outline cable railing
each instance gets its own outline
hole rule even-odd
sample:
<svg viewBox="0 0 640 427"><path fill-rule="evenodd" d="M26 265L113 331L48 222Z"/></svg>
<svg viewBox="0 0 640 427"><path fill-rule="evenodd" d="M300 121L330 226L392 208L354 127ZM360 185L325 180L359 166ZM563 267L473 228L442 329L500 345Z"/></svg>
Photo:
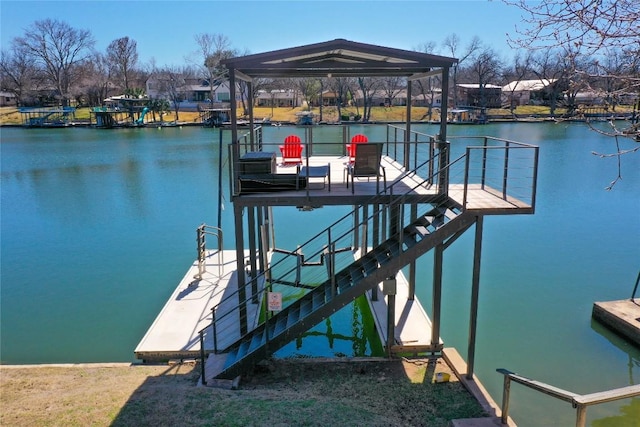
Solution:
<svg viewBox="0 0 640 427"><path fill-rule="evenodd" d="M441 170L437 170L441 152L429 156L412 170L407 171L364 204L358 206L293 250L272 250L269 266L264 272L254 273L247 271L238 272L238 290L226 296L219 304L212 308L212 323L200 331L202 346L206 334L213 333L213 353L223 353L239 339L237 323L248 324L250 313L258 313L250 330L270 320L267 308L267 292L280 293L283 309L328 280L335 281L336 273L352 265L356 257L387 241L396 233L399 237L406 226L413 223L420 214L436 209L454 209L462 213L467 207L467 189L471 184L484 189L495 186L495 190L505 198L513 191L529 186L528 199L534 203L537 162L537 147L503 140L485 138L482 146L468 148L462 155L450 162ZM439 188L440 174L446 174L452 184L460 184L465 195L462 203L458 204L448 197L446 188ZM511 151L526 149L530 152L526 155L515 154ZM395 244L402 245L403 239L398 237ZM514 168L521 169L517 174L509 170ZM263 239L267 229L263 229L260 234ZM432 144L415 144L421 148ZM203 362L205 349L201 347ZM408 188L407 181L415 184Z"/></svg>
<svg viewBox="0 0 640 427"><path fill-rule="evenodd" d="M214 352L222 352L240 337L219 335L219 331L235 331L234 324L239 321L246 322L246 310L239 310L238 306L246 306L250 304L265 304L267 292L279 292L282 297L282 308L285 308L315 287L335 276L335 272L343 270L354 262L354 251L358 249L365 251L371 247L375 247L389 238L390 228L400 234L404 227L416 218L419 205L430 209L447 200L438 196L433 183L434 176L430 176L419 181L403 196L394 195L394 188L400 185L401 179L389 185L365 204L360 206L337 220L331 225L291 251L275 250L272 254L269 268L255 278L249 278L249 274L244 272L246 276L244 282L237 291L227 296L213 309L214 317L210 330L213 334ZM433 188L429 202L414 204L412 209L405 208L406 198L418 191L426 188ZM263 284L256 293L244 291L254 279ZM428 168L427 163L439 160L437 156L424 162L419 168ZM404 176L415 176L415 171L405 172ZM242 273L237 278L242 283ZM259 323L264 322L265 318L260 318ZM266 311L258 307L262 314ZM245 297L239 298L244 293Z"/></svg>
<svg viewBox="0 0 640 427"><path fill-rule="evenodd" d="M640 385L633 385L606 391L582 395L561 389L542 382L527 378L505 369L497 369L497 372L504 375L504 379L501 422L506 425L509 417L510 389L512 381L571 404L576 410L576 427L584 427L586 424L586 417L587 407L599 404L633 397L640 396Z"/></svg>

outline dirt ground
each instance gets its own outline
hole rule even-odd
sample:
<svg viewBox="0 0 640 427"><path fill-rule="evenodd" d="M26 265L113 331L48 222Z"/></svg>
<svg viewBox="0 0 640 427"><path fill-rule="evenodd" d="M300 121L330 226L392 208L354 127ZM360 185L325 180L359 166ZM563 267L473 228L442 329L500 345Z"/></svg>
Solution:
<svg viewBox="0 0 640 427"><path fill-rule="evenodd" d="M279 360L262 364L242 379L237 390L232 390L198 386L199 366L194 363L152 366L122 365L89 365L22 367L0 366L0 425L5 426L146 426L204 425L225 426L320 426L333 425L356 426L447 426L451 419L485 416L480 406L453 376L449 382L433 383L437 372L453 374L442 360L414 359L395 359L391 361L358 361L346 362L307 360Z"/></svg>

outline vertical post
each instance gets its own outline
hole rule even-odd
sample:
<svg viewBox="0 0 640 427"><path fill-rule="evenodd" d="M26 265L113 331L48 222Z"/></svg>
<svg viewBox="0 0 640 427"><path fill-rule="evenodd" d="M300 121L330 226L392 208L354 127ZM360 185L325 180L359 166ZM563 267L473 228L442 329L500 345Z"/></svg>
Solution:
<svg viewBox="0 0 640 427"><path fill-rule="evenodd" d="M416 279L416 261L413 259L409 265L409 290L407 299L411 301L415 299ZM414 223L417 218L417 204L412 204L410 208L410 223Z"/></svg>
<svg viewBox="0 0 640 427"><path fill-rule="evenodd" d="M439 243L435 248L434 255L434 261L433 294L432 299L433 311L431 345L434 348L438 348L440 340L441 301L442 297L442 269L444 245Z"/></svg>
<svg viewBox="0 0 640 427"><path fill-rule="evenodd" d="M504 163L503 178L503 187L502 191L503 199L506 201L507 197L508 175L509 167L510 142L507 141L506 143Z"/></svg>
<svg viewBox="0 0 640 427"><path fill-rule="evenodd" d="M242 214L243 208L237 204L234 204L235 231L236 249L236 272L238 291L239 319L240 331L242 336L247 333L246 302L245 276L244 263L244 231Z"/></svg>
<svg viewBox="0 0 640 427"><path fill-rule="evenodd" d="M510 383L511 381L509 375L505 374L504 373L503 395L501 413L501 423L505 426L508 422L509 401L510 397Z"/></svg>
<svg viewBox="0 0 640 427"><path fill-rule="evenodd" d="M447 119L448 101L449 79L449 67L443 67L442 72L442 93L441 110L440 131L438 137L439 158L438 193L446 195L448 194L449 177L449 171L447 168L449 161L449 149L447 141Z"/></svg>
<svg viewBox="0 0 640 427"><path fill-rule="evenodd" d="M256 251L256 210L259 208L251 206L247 208L248 212L248 227L249 249L249 259L251 271L250 270L252 303L258 304L257 274Z"/></svg>
<svg viewBox="0 0 640 427"><path fill-rule="evenodd" d="M386 342L387 349L387 353L388 357L392 357L391 349L395 342L395 318L396 294L389 294L387 297L387 305L388 309L387 316L387 344Z"/></svg>
<svg viewBox="0 0 640 427"><path fill-rule="evenodd" d="M259 144L260 141L255 141L254 118L253 108L252 105L249 109L249 114L250 136L250 146L252 151L258 150L261 144ZM254 100L253 93L253 86L251 81L246 81L247 86L248 102L250 103Z"/></svg>
<svg viewBox="0 0 640 427"><path fill-rule="evenodd" d="M359 219L359 206L355 206L354 213L354 234L353 241L354 249L358 249L359 247L359 226L360 228Z"/></svg>
<svg viewBox="0 0 640 427"><path fill-rule="evenodd" d="M477 324L480 276L481 258L482 245L483 223L483 216L477 216L476 221L475 236L474 255L471 298L470 316L467 363L467 368L466 379L473 379L474 368Z"/></svg>
<svg viewBox="0 0 640 427"><path fill-rule="evenodd" d="M219 145L218 168L218 204L217 225L220 230L222 230L222 180L223 158L223 132L222 128L219 128ZM218 249L223 250L223 247Z"/></svg>
<svg viewBox="0 0 640 427"><path fill-rule="evenodd" d="M587 406L582 404L577 404L576 425L576 427L584 427L586 424L586 416Z"/></svg>
<svg viewBox="0 0 640 427"><path fill-rule="evenodd" d="M201 371L202 385L206 385L207 384L205 376L205 358L204 341L203 332L202 329L199 333L200 343L200 349L201 367Z"/></svg>
<svg viewBox="0 0 640 427"><path fill-rule="evenodd" d="M407 80L407 88L406 123L406 130L404 136L404 166L406 170L410 170L410 147L411 125L411 109L412 87L412 80Z"/></svg>

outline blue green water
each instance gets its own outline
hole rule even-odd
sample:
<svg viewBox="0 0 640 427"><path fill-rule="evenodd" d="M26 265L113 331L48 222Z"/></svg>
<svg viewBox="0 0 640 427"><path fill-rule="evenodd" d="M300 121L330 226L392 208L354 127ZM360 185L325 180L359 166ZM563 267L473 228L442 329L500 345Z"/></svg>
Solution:
<svg viewBox="0 0 640 427"><path fill-rule="evenodd" d="M2 128L0 148L0 251L0 360L4 363L35 363L132 361L133 350L195 257L195 228L203 222L217 225L218 133L214 129L186 128L96 130L79 128L47 130ZM591 321L592 302L628 298L640 266L640 154L631 154L622 159L622 178L610 192L603 189L617 176L616 160L593 156L592 152L614 152L613 140L594 133L581 124L547 124L533 123L449 127L450 135L475 134L499 136L541 146L537 208L535 215L489 217L485 220L476 360L476 372L495 400L501 400L502 377L494 369L505 368L580 394L639 383L640 379L640 351ZM467 233L445 252L442 333L446 345L456 347L466 359L473 242L473 233ZM574 425L575 412L569 405L513 384L511 413L521 426ZM343 210L326 208L307 213L281 208L276 211L277 246L293 248L296 242L312 234L307 223L328 224ZM588 408L588 418L593 426L638 425L640 400L634 399ZM418 263L418 296L430 313L431 257L428 253ZM364 345L334 333L335 324L323 324L318 327L348 350ZM223 222L227 248L233 248L231 204L224 200ZM266 128L265 140L281 141L288 128ZM385 138L383 126L362 128L372 139ZM454 153L462 152L466 142L452 139ZM354 316L346 314L352 329L361 329ZM437 128L425 126L417 128L436 134ZM624 147L631 148L637 143L625 142ZM334 352L347 352L338 346Z"/></svg>

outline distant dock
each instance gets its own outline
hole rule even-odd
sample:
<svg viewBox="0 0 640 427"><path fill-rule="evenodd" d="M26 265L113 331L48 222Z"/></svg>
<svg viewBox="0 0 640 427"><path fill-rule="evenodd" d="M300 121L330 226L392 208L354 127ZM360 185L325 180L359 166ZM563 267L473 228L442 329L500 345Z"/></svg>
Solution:
<svg viewBox="0 0 640 427"><path fill-rule="evenodd" d="M621 300L604 302L594 302L592 314L593 318L617 333L623 336L640 348L640 300L636 299Z"/></svg>

